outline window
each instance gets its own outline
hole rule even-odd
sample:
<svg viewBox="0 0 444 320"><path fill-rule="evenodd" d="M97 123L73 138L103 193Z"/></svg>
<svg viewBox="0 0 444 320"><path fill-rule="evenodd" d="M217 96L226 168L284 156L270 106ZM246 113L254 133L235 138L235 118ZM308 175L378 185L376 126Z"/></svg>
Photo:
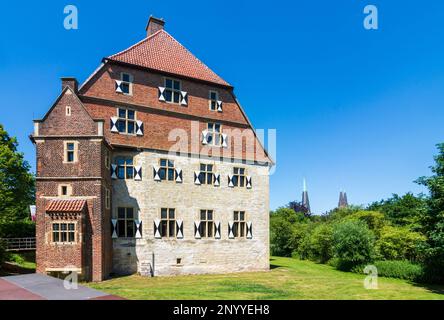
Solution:
<svg viewBox="0 0 444 320"><path fill-rule="evenodd" d="M221 135L221 124L219 123L208 123L208 130L207 141L209 145L220 146L222 142Z"/></svg>
<svg viewBox="0 0 444 320"><path fill-rule="evenodd" d="M105 167L108 169L110 169L110 162L111 162L110 158L110 154L109 150L106 150L105 153Z"/></svg>
<svg viewBox="0 0 444 320"><path fill-rule="evenodd" d="M173 238L176 234L176 224L175 209L169 208L162 208L161 211L161 216L160 231L161 237Z"/></svg>
<svg viewBox="0 0 444 320"><path fill-rule="evenodd" d="M129 238L133 238L135 235L134 211L134 209L130 207L120 207L118 208L117 231L118 237Z"/></svg>
<svg viewBox="0 0 444 320"><path fill-rule="evenodd" d="M214 222L213 219L213 210L200 210L200 219L199 232L202 238L203 237L209 238L213 237Z"/></svg>
<svg viewBox="0 0 444 320"><path fill-rule="evenodd" d="M106 188L105 191L105 205L106 209L110 209L111 205L111 194L110 189Z"/></svg>
<svg viewBox="0 0 444 320"><path fill-rule="evenodd" d="M245 168L241 168L235 167L233 169L233 173L232 182L234 186L244 187L245 185L246 176L245 175Z"/></svg>
<svg viewBox="0 0 444 320"><path fill-rule="evenodd" d="M133 78L131 74L125 73L121 73L121 82L120 87L122 91L123 94L128 95L132 95L132 86Z"/></svg>
<svg viewBox="0 0 444 320"><path fill-rule="evenodd" d="M61 196L71 196L72 192L72 188L71 185L67 184L60 184L58 187L58 195Z"/></svg>
<svg viewBox="0 0 444 320"><path fill-rule="evenodd" d="M245 211L234 211L234 216L233 231L234 237L238 238L243 237L245 237L246 232L245 231L246 227L245 216Z"/></svg>
<svg viewBox="0 0 444 320"><path fill-rule="evenodd" d="M133 158L131 157L118 157L117 159L116 157L117 169L117 173L118 179L133 179L134 175Z"/></svg>
<svg viewBox="0 0 444 320"><path fill-rule="evenodd" d="M71 107L70 106L66 106L66 116L71 116Z"/></svg>
<svg viewBox="0 0 444 320"><path fill-rule="evenodd" d="M135 134L135 111L130 109L120 108L118 108L118 113L117 128L119 133L128 134Z"/></svg>
<svg viewBox="0 0 444 320"><path fill-rule="evenodd" d="M68 163L72 163L77 162L77 143L75 142L65 142L64 149L64 162Z"/></svg>
<svg viewBox="0 0 444 320"><path fill-rule="evenodd" d="M173 160L161 159L160 158L160 162L159 175L161 180L174 181L175 181L176 177L176 173Z"/></svg>
<svg viewBox="0 0 444 320"><path fill-rule="evenodd" d="M209 106L210 110L215 111L217 109L218 93L219 92L214 91L210 91L209 94Z"/></svg>
<svg viewBox="0 0 444 320"><path fill-rule="evenodd" d="M57 222L52 224L52 238L53 242L60 243L66 243L71 242L71 243L76 241L76 235L75 237L76 232L75 223L59 223Z"/></svg>
<svg viewBox="0 0 444 320"><path fill-rule="evenodd" d="M211 164L200 164L200 172L199 179L201 184L209 184L209 185L213 184L214 180L213 171L213 165Z"/></svg>
<svg viewBox="0 0 444 320"><path fill-rule="evenodd" d="M165 100L166 102L175 103L180 103L181 97L181 82L177 80L166 78L165 81L165 87L164 94Z"/></svg>

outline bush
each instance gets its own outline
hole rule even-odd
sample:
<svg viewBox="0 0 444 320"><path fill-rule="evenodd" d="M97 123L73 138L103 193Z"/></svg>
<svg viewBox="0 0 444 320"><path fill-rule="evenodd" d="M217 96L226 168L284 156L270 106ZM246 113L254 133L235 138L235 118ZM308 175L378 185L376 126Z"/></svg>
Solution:
<svg viewBox="0 0 444 320"><path fill-rule="evenodd" d="M387 226L382 229L380 237L376 243L376 249L381 258L388 260L399 260L422 261L423 257L422 251L426 244L426 237L420 233L411 231L409 229L405 228Z"/></svg>
<svg viewBox="0 0 444 320"><path fill-rule="evenodd" d="M31 237L35 237L35 223L31 221L27 220L18 220L20 221L4 222L0 223L0 238L12 238Z"/></svg>
<svg viewBox="0 0 444 320"><path fill-rule="evenodd" d="M333 255L332 240L333 228L328 224L319 224L309 233L306 234L299 247L299 254L302 259L308 259L316 261L321 263L325 263L331 259Z"/></svg>
<svg viewBox="0 0 444 320"><path fill-rule="evenodd" d="M0 270L1 268L2 263L6 260L7 253L3 243L0 240Z"/></svg>
<svg viewBox="0 0 444 320"><path fill-rule="evenodd" d="M361 221L365 223L370 230L376 235L379 236L381 230L385 224L385 220L384 216L381 212L375 211L368 211L361 210L356 212L355 212L345 218L347 219L357 221Z"/></svg>
<svg viewBox="0 0 444 320"><path fill-rule="evenodd" d="M273 217L270 222L270 250L272 255L289 257L292 253L293 249L292 238L292 226L290 222L281 217Z"/></svg>
<svg viewBox="0 0 444 320"><path fill-rule="evenodd" d="M345 270L349 270L356 266L367 263L373 259L374 255L374 235L367 227L365 223L358 221L345 221L334 226L333 231L333 243L334 253L338 260L338 269Z"/></svg>
<svg viewBox="0 0 444 320"><path fill-rule="evenodd" d="M408 261L377 261L372 264L377 268L378 276L394 278L403 279L413 281L421 281L423 278L424 270L422 266L417 264L412 263ZM361 266L353 269L353 272L363 273L365 266Z"/></svg>

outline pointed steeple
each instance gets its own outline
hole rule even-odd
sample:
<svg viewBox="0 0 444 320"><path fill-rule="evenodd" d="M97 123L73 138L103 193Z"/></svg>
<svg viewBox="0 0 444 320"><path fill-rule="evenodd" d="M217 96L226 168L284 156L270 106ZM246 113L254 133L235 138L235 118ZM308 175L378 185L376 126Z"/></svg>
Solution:
<svg viewBox="0 0 444 320"><path fill-rule="evenodd" d="M345 191L340 191L338 206L338 208L344 208L348 207L348 204L347 195Z"/></svg>
<svg viewBox="0 0 444 320"><path fill-rule="evenodd" d="M304 177L303 181L303 185L302 200L302 206L307 210L307 214L311 214L311 212L309 200L308 193L306 185L306 181Z"/></svg>

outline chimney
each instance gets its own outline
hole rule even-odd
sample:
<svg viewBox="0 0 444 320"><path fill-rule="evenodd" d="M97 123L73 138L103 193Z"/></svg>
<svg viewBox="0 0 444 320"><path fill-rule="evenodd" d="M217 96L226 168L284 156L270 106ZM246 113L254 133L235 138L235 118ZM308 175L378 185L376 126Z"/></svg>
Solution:
<svg viewBox="0 0 444 320"><path fill-rule="evenodd" d="M147 37L164 28L165 20L164 22L163 18L156 18L152 16L150 16L147 26L146 25Z"/></svg>
<svg viewBox="0 0 444 320"><path fill-rule="evenodd" d="M74 92L75 93L77 94L78 87L78 83L76 79L77 78L71 77L63 77L61 78L62 82L62 91L64 90L66 86L70 87Z"/></svg>

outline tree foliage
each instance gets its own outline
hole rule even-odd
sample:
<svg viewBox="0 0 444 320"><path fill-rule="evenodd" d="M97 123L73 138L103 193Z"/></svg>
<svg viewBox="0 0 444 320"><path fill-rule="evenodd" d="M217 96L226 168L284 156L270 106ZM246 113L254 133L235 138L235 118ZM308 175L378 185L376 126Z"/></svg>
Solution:
<svg viewBox="0 0 444 320"><path fill-rule="evenodd" d="M435 165L431 167L433 175L429 177L422 177L417 180L418 183L427 187L429 191L430 196L427 202L428 206L427 214L421 215L421 222L424 232L428 239L429 248L427 250L427 258L426 265L427 269L426 273L433 276L437 281L444 282L444 196L444 143L437 145L439 152L437 156L434 157Z"/></svg>
<svg viewBox="0 0 444 320"><path fill-rule="evenodd" d="M353 268L355 266L370 262L374 257L374 235L362 221L345 221L335 225L333 232L333 249L336 257L340 260L342 265L349 269Z"/></svg>
<svg viewBox="0 0 444 320"><path fill-rule="evenodd" d="M0 123L0 223L7 222L16 221L27 217L29 211L28 206L34 202L34 179L33 175L29 173L30 166L24 159L23 154L17 151L18 144L16 138L10 137Z"/></svg>

